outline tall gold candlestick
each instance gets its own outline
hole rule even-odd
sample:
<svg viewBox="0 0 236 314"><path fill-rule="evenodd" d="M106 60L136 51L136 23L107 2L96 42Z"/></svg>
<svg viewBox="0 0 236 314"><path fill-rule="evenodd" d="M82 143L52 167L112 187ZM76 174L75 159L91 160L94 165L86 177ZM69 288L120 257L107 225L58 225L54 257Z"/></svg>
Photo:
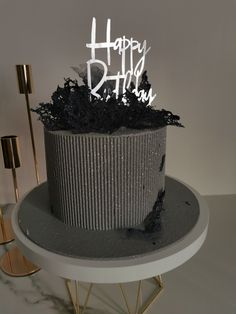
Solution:
<svg viewBox="0 0 236 314"><path fill-rule="evenodd" d="M23 276L27 276L32 274L39 270L39 268L26 259L21 253L17 246L8 251L1 257L0 262L0 267L2 271L11 276L18 277ZM14 187L14 191L16 202L18 201L19 197L19 192L16 173L16 168L20 167L19 139L14 134L10 136L5 136L1 138L2 149L3 155L4 164L5 168L12 170L13 183ZM5 239L7 234L6 233L7 230L4 223L2 213L1 211L0 216L1 224L1 228L3 232L3 238Z"/></svg>
<svg viewBox="0 0 236 314"><path fill-rule="evenodd" d="M38 185L39 183L39 175L37 158L35 144L33 128L30 107L29 96L32 92L32 73L31 66L29 65L24 64L22 65L16 65L17 78L18 80L19 92L20 94L24 94L25 96L27 111L28 118L30 131L31 140L33 155L34 160L35 172L37 183Z"/></svg>

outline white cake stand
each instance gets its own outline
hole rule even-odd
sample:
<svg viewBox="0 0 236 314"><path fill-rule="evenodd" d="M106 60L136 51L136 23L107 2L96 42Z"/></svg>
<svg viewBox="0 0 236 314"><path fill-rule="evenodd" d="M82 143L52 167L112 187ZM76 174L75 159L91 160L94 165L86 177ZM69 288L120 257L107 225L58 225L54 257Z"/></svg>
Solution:
<svg viewBox="0 0 236 314"><path fill-rule="evenodd" d="M163 288L163 284L160 275L169 271L179 266L191 258L201 247L206 237L208 228L209 214L205 200L193 189L187 185L175 179L169 178L173 190L184 189L195 198L199 209L199 214L192 228L183 236L172 243L158 249L154 247L151 251L131 256L116 256L101 258L103 257L70 256L47 249L35 243L31 233L28 229L22 228L22 221L18 221L22 210L29 207L30 215L37 211L40 203L34 199L38 198L42 200L42 208L48 202L43 194L47 190L40 189L40 186L36 188L25 196L15 207L12 218L12 226L15 234L18 247L22 250L23 254L34 263L49 272L69 280L87 282L91 283L89 289L84 306L87 306L93 283L108 283L119 284L123 296L126 304L128 313L132 313L127 298L121 284L133 281L139 281L137 300L135 308L135 313L143 313L159 294ZM141 280L154 278L157 287L146 303L141 305L138 309ZM79 299L75 296L74 303L77 313L79 313ZM176 203L178 199L178 193L169 191L169 197L176 197ZM76 282L76 293L73 295L77 296L77 290L78 286ZM94 244L96 247L96 233L94 239ZM71 281L68 281L69 286L71 287Z"/></svg>

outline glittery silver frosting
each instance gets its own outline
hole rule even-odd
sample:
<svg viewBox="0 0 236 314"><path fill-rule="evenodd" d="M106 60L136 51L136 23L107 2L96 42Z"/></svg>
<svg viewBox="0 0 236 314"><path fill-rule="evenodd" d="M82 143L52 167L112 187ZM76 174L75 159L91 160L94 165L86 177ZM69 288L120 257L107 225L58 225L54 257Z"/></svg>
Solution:
<svg viewBox="0 0 236 314"><path fill-rule="evenodd" d="M93 133L83 134L72 134L67 131L45 131L45 142L47 171L50 200L53 214L67 224L93 230L109 230L135 226L143 221L146 216L152 209L160 190L164 189L166 137L166 127L154 130L138 130L122 129L110 135Z"/></svg>

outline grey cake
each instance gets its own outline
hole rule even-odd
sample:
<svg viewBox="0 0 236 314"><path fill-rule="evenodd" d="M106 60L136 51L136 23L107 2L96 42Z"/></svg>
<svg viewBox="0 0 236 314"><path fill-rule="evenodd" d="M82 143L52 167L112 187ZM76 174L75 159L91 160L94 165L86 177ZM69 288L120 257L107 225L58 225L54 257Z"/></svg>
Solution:
<svg viewBox="0 0 236 314"><path fill-rule="evenodd" d="M164 190L165 170L166 132L166 127L165 128L141 130L121 129L114 133L108 134L89 133L85 134L73 134L68 131L45 131L45 141L47 172L51 206L53 214L66 224L92 230L107 230L131 227L140 224L152 209L160 190Z"/></svg>

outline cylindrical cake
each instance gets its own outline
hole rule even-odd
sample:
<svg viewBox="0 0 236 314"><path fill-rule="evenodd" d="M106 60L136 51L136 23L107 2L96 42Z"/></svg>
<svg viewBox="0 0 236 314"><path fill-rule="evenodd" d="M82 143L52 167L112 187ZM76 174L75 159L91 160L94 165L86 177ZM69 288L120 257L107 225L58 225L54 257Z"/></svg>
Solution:
<svg viewBox="0 0 236 314"><path fill-rule="evenodd" d="M112 134L89 133L85 134L73 134L68 131L45 131L45 141L47 172L50 199L52 211L55 216L67 224L91 230L106 230L133 227L141 223L152 209L157 199L159 191L164 191L166 138L166 127L153 130L141 130L121 129Z"/></svg>

